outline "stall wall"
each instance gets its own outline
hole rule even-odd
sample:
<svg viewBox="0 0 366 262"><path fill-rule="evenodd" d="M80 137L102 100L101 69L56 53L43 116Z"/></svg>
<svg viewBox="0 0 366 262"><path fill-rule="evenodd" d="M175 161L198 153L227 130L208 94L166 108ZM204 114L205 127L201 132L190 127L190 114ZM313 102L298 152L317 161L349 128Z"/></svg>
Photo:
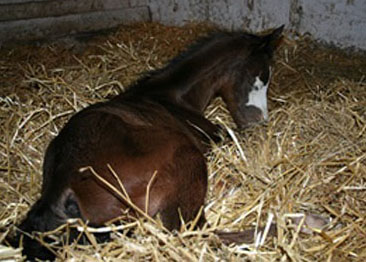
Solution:
<svg viewBox="0 0 366 262"><path fill-rule="evenodd" d="M0 42L42 38L56 35L64 35L101 30L136 21L154 21L172 25L182 25L188 22L201 22L206 21L215 23L227 29L243 29L257 31L285 24L287 29L295 32L312 34L316 39L345 48L353 47L359 49L366 50L366 0L360 0L0 0Z"/></svg>
<svg viewBox="0 0 366 262"><path fill-rule="evenodd" d="M360 49L366 50L366 0L208 0L204 1L196 0L162 0L156 1L150 0L149 5L151 10L152 20L161 22L167 24L173 24L180 25L190 21L210 21L221 25L229 29L236 29L243 28L255 31L261 30L285 24L287 29L300 33L310 33L317 39L328 43L332 43L340 47L346 48L353 47Z"/></svg>

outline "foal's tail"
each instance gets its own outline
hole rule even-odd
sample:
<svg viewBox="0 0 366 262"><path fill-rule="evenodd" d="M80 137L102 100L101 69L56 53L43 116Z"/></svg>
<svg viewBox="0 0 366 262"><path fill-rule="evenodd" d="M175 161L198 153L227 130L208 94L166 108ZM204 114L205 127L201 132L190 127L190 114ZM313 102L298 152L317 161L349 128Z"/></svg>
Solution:
<svg viewBox="0 0 366 262"><path fill-rule="evenodd" d="M32 206L25 219L18 227L16 237L10 241L12 246L19 246L21 238L23 238L23 254L27 256L27 260L33 261L37 258L44 260L52 260L56 257L54 253L43 244L52 242L50 238L45 237L42 244L37 238L33 236L33 232L44 232L51 231L55 229L66 222L69 217L80 217L80 213L76 202L73 197L73 193L68 187L68 180L67 175L62 174L61 169L56 165L55 160L56 156L55 141L52 141L47 149L43 169L43 181L41 198Z"/></svg>
<svg viewBox="0 0 366 262"><path fill-rule="evenodd" d="M16 237L10 242L14 246L19 246L22 237L23 252L22 253L27 257L27 261L28 260L34 261L36 257L43 260L54 260L55 254L37 239L33 232L46 232L55 229L65 221L53 210L44 203L40 198L31 209L27 215L24 221L18 226L17 231ZM50 242L50 239L44 238L43 240L46 244Z"/></svg>

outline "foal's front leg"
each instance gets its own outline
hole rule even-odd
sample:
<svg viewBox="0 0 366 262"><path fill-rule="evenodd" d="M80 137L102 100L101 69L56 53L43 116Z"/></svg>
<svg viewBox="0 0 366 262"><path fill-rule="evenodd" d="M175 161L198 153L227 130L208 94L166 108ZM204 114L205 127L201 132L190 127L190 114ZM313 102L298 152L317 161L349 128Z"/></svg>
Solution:
<svg viewBox="0 0 366 262"><path fill-rule="evenodd" d="M216 143L222 141L223 135L225 133L220 125L216 124L213 123L204 117L196 113L191 111L187 111L187 114L185 115L185 119L184 119L192 129L202 137L208 143L210 139Z"/></svg>
<svg viewBox="0 0 366 262"><path fill-rule="evenodd" d="M184 123L184 125L188 125L192 131L200 137L206 142L212 140L216 143L222 140L222 133L223 135L222 127L213 123L204 117L204 116L197 112L177 105L165 104L165 106L169 111L171 113L178 119Z"/></svg>

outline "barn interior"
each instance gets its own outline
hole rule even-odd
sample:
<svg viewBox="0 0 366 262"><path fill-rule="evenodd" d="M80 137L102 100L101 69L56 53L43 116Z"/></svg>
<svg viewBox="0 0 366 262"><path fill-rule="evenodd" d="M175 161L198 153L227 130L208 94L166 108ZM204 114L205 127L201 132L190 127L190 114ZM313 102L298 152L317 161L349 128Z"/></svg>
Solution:
<svg viewBox="0 0 366 262"><path fill-rule="evenodd" d="M199 230L194 230L188 225L173 233L164 232L160 224L142 218L131 222L122 222L123 231L118 231L111 223L100 229L92 228L81 221L73 221L50 233L56 242L48 247L56 252L59 261L114 261L118 260L155 261L364 261L366 257L366 180L366 57L362 51L354 52L320 42L309 34L294 34L291 30L287 30L283 41L276 54L272 79L268 94L269 110L269 121L265 124L253 126L241 131L237 129L221 98L214 99L206 111L204 116L226 129L227 133L221 142L211 144L212 149L206 154L209 171L209 188L204 207L209 225ZM103 34L86 34L62 37L49 41L32 41L2 46L0 50L0 183L0 261L22 261L21 248L10 248L5 239L14 234L15 227L25 216L31 205L39 198L42 178L42 162L46 147L72 115L89 105L108 99L126 90L135 81L148 71L160 68L197 39L217 29L212 23L188 23L182 26L164 25L156 22L146 21L120 26ZM242 230L247 228L265 226L275 221L278 231L276 237L259 236L252 244L225 245L214 235L215 230ZM66 236L70 227L75 227L89 240L90 244L68 243ZM112 241L98 244L92 232L111 232ZM301 226L308 215L326 222L320 226L308 225L304 231ZM300 217L300 225L293 222Z"/></svg>

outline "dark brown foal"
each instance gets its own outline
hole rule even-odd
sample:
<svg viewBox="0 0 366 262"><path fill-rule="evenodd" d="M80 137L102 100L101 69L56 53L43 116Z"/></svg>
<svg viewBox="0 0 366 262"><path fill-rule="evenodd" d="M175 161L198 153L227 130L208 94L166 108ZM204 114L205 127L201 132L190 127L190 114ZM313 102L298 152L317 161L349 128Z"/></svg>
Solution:
<svg viewBox="0 0 366 262"><path fill-rule="evenodd" d="M56 137L51 142L45 154L41 197L30 210L26 218L19 227L21 231L30 233L50 231L62 224L69 218L80 218L94 226L100 226L117 217L123 218L124 214L135 216L139 215L126 200L114 191L112 187L126 192L133 205L153 217L160 215L164 225L169 230L178 229L181 223L180 216L187 222L195 218L204 204L207 187L207 171L204 153L208 148L209 140L218 140L218 127L203 117L203 111L214 96L222 96L239 128L268 119L266 93L270 78L270 66L273 53L281 36L283 26L269 34L258 36L241 32L229 33L218 33L204 39L168 64L165 68L152 72L132 86L124 93L106 102L93 105L74 115ZM24 251L28 259L41 258L53 258L53 254L32 238L25 236L23 241ZM203 212L198 223L204 223Z"/></svg>

